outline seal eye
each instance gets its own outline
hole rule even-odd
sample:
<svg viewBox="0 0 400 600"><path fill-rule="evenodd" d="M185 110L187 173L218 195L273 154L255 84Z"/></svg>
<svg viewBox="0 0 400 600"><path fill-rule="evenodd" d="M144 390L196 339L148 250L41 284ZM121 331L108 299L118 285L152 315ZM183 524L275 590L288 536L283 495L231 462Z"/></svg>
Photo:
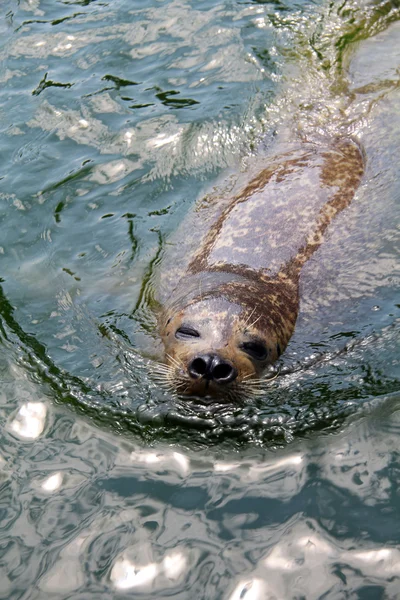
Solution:
<svg viewBox="0 0 400 600"><path fill-rule="evenodd" d="M241 349L254 359L261 361L266 359L268 352L266 346L262 342L254 340L254 341L245 342L241 345Z"/></svg>
<svg viewBox="0 0 400 600"><path fill-rule="evenodd" d="M194 329L189 326L184 325L182 326L176 330L175 335L176 338L181 339L196 338L200 337L200 335L198 331Z"/></svg>

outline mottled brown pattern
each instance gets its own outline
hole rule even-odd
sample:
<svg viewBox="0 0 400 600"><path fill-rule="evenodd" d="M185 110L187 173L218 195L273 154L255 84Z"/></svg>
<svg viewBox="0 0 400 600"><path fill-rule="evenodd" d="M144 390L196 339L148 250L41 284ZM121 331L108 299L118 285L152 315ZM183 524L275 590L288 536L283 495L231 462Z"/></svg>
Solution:
<svg viewBox="0 0 400 600"><path fill-rule="evenodd" d="M170 298L161 316L160 327L165 347L167 361L173 365L176 380L184 393L205 393L203 382L192 381L187 374L187 365L194 356L212 351L234 364L239 376L232 387L236 388L249 379L259 377L267 364L274 362L285 349L294 330L299 307L299 278L302 267L322 243L324 233L334 217L348 206L361 180L364 167L363 155L357 143L348 139L336 139L326 148L307 145L277 157L242 189L210 225L208 232L189 262L188 268L171 287ZM241 349L243 342L259 339L265 344L268 354L264 361L256 361ZM175 333L182 324L191 326L200 334L193 339L183 340L175 338ZM222 391L214 384L206 391L217 394Z"/></svg>
<svg viewBox="0 0 400 600"><path fill-rule="evenodd" d="M274 177L277 184L281 183L286 178L298 169L306 167L312 153L308 152L298 157L292 157L289 153L280 157L281 162L272 164L262 171L235 197L215 223L210 229L205 242L193 258L189 266L189 271L195 272L199 272L208 268L210 261L210 254L217 241L223 226L236 206L244 203L266 188L272 177ZM253 247L253 240L247 238L246 247ZM246 231L248 238L251 233L250 228ZM236 225L237 230L240 226L240 220ZM256 226L257 221L253 221L251 225ZM259 203L260 209L263 203ZM263 231L267 233L268 229Z"/></svg>
<svg viewBox="0 0 400 600"><path fill-rule="evenodd" d="M335 192L332 197L321 209L316 219L314 228L310 233L306 244L300 248L293 260L286 267L286 271L292 278L297 275L304 264L320 246L323 240L323 236L332 219L349 205L360 183L364 170L364 158L360 147L350 140L337 140L334 146L334 152L322 154L325 159L321 175L321 184L333 188Z"/></svg>

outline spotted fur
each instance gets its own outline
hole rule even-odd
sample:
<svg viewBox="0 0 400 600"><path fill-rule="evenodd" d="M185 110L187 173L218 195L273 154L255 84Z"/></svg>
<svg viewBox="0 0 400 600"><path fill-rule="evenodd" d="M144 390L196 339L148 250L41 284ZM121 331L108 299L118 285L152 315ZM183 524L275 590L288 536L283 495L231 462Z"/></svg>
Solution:
<svg viewBox="0 0 400 600"><path fill-rule="evenodd" d="M205 391L203 382L191 381L187 373L187 364L198 353L215 352L236 366L238 373L236 387L253 378L258 380L266 366L276 361L287 345L293 333L299 309L299 281L301 269L322 243L325 232L332 219L349 205L360 182L364 171L363 154L358 144L350 139L335 139L326 147L305 145L275 158L226 202L221 210L213 210L214 219L207 217L207 206L198 216L207 222L208 228L188 258L186 268L180 271L172 266L169 275L166 298L160 317L160 329L165 348L166 361L174 370L174 378L184 393L222 393L217 385L213 384ZM241 348L244 341L252 339L262 340L268 350L266 359L260 362L251 359ZM182 324L190 325L199 332L199 337L187 340L176 339L175 333ZM194 228L184 235L197 235ZM175 257L179 252L179 245L174 247ZM192 223L196 223L195 214Z"/></svg>

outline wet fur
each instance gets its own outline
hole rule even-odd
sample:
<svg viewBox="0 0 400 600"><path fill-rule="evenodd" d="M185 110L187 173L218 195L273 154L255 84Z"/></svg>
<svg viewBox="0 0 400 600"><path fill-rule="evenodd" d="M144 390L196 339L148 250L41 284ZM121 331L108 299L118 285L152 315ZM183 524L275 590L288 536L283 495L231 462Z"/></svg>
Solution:
<svg viewBox="0 0 400 600"><path fill-rule="evenodd" d="M299 282L302 267L320 246L327 228L336 215L349 205L360 182L364 171L364 159L359 144L350 139L335 139L325 146L305 144L269 160L269 164L223 202L220 210L216 201L208 211L207 205L191 216L193 231L185 230L185 235L196 235L196 219L207 224L207 228L195 249L185 257L186 263L183 269L177 259L184 250L178 243L172 246L172 261L166 271L161 267L160 289L164 292L163 306L159 316L160 333L165 347L166 370L162 371L172 389L184 394L204 394L240 396L253 389L257 390L266 366L275 362L286 347L293 333L299 309ZM238 379L223 390L213 383L205 388L204 382L191 380L187 373L187 365L196 353L214 351L235 365L238 371ZM269 352L264 362L255 361L240 349L240 344L249 339L263 340ZM174 333L184 322L201 331L201 336L193 340L177 340Z"/></svg>

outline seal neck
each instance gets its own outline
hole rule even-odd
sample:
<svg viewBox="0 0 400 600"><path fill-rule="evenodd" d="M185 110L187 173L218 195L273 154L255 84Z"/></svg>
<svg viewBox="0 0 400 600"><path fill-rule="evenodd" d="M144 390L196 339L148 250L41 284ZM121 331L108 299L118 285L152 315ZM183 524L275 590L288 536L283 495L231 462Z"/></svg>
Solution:
<svg viewBox="0 0 400 600"><path fill-rule="evenodd" d="M208 298L212 296L224 295L227 293L222 291L227 285L234 284L244 285L249 284L249 280L242 275L225 271L214 271L209 270L190 274L182 278L174 290L167 304L169 309L175 308L189 304L194 300L198 300Z"/></svg>

